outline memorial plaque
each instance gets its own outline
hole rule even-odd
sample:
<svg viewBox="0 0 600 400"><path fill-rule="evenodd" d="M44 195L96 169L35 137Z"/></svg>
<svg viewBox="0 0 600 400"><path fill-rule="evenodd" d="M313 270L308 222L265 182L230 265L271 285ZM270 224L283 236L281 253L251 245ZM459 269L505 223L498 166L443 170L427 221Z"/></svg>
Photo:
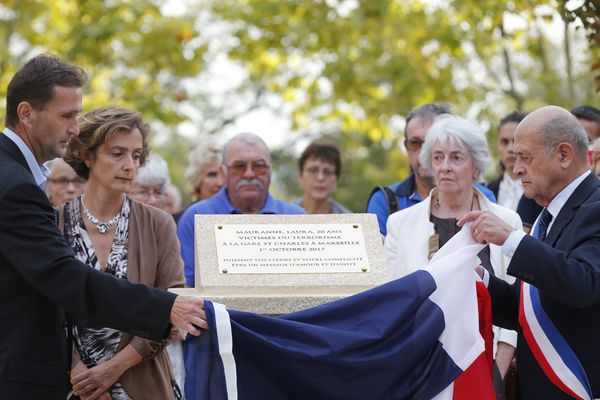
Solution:
<svg viewBox="0 0 600 400"><path fill-rule="evenodd" d="M229 215L195 215L196 288L192 289L173 289L176 293L199 296L225 305L229 308L269 315L284 314L349 296L387 282L389 277L383 254L383 244L375 214L280 215L246 214Z"/></svg>
<svg viewBox="0 0 600 400"><path fill-rule="evenodd" d="M215 224L215 238L219 268L222 273L269 274L302 273L335 273L368 272L369 266L361 223L349 223L345 224L303 224L300 228L286 224L251 224L247 225L237 224Z"/></svg>

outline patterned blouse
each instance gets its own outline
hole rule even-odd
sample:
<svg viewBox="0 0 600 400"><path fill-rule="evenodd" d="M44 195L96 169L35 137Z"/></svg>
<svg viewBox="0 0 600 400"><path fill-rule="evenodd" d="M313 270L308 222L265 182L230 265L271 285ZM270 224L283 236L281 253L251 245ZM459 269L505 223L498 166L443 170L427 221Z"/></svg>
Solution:
<svg viewBox="0 0 600 400"><path fill-rule="evenodd" d="M74 342L79 352L82 361L89 369L114 357L121 340L122 335L120 331L109 328L92 328L87 326L86 321L76 318L73 332ZM78 197L66 203L64 208L65 224L65 235L78 260L97 270L101 270L101 266L87 231L80 212L82 199ZM130 212L130 200L127 196L121 210L107 264L105 272L122 279L127 279L128 231ZM120 384L118 381L108 390L113 400L131 400L131 398Z"/></svg>

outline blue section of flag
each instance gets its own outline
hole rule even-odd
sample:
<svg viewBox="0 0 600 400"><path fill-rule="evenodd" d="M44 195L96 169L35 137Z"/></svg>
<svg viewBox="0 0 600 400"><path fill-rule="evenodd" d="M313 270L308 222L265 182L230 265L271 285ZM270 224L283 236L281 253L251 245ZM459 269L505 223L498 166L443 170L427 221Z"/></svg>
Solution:
<svg viewBox="0 0 600 400"><path fill-rule="evenodd" d="M438 339L445 328L443 311L428 298L436 288L435 281L427 271L420 270L400 279L348 298L277 318L272 318L244 312L229 311L237 376L237 391L240 400L339 399L430 399L452 382L462 371L447 354ZM227 399L223 369L218 351L219 340L216 329L209 329L199 337L186 339L186 396L188 400L208 399L212 400ZM206 309L209 326L214 327L213 305L206 301Z"/></svg>
<svg viewBox="0 0 600 400"><path fill-rule="evenodd" d="M186 378L184 391L187 399L227 399L226 389L224 384L225 380L224 372L219 351L217 329L209 329L204 331L199 337L190 336L183 342L184 346L184 360L186 371L194 371L190 379ZM205 302L206 319L209 326L214 328L215 324L215 317L213 305L210 301ZM196 375L203 379L195 379ZM191 397L186 394L193 394Z"/></svg>

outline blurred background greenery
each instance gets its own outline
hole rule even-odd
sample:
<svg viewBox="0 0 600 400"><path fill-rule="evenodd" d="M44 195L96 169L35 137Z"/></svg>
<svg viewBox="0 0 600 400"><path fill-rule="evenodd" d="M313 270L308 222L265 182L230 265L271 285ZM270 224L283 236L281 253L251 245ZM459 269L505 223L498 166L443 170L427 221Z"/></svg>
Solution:
<svg viewBox="0 0 600 400"><path fill-rule="evenodd" d="M450 103L454 112L478 122L487 131L491 150L495 152L495 131L499 118L513 110L529 111L547 103L570 108L581 103L599 107L600 1L524 0L186 0L0 0L0 98L4 98L9 79L28 58L41 52L51 52L84 67L91 77L83 104L86 110L111 103L139 110L153 126L153 149L168 160L174 182L188 193L190 189L183 176L189 150L206 135L217 135L222 143L231 129L254 130L254 126L243 124L249 114L277 132L265 139L274 149L275 175L272 190L275 195L289 200L298 195L296 158L308 141L326 136L339 144L343 155L343 173L335 197L354 211L363 211L372 186L402 180L408 173L408 163L402 148L404 117L416 105L434 101Z"/></svg>

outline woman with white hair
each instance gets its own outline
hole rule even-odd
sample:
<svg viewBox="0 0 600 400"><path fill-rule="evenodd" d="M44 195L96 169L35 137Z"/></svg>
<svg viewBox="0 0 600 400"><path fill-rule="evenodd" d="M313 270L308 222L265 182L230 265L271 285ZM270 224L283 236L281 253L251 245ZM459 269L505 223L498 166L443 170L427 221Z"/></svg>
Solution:
<svg viewBox="0 0 600 400"><path fill-rule="evenodd" d="M432 171L437 185L430 193L429 197L416 205L392 214L387 221L387 235L385 241L385 254L393 279L406 275L425 265L435 252L461 229L455 224L463 216L471 210L490 210L518 230L522 227L520 218L514 211L491 202L473 185L480 182L491 161L485 134L479 126L465 119L446 114L438 117L428 132L419 157L420 164ZM498 367L496 375L497 394L502 394L501 382L513 357L517 336L516 332L504 329L494 328L494 344L497 349L493 351ZM515 280L505 274L509 261L499 246L488 245L479 254L482 265L492 274L510 282Z"/></svg>
<svg viewBox="0 0 600 400"><path fill-rule="evenodd" d="M130 197L139 202L157 207L164 210L166 205L167 193L167 188L170 182L169 172L167 162L159 155L154 154L148 157L145 165L141 167L133 182L129 193Z"/></svg>

